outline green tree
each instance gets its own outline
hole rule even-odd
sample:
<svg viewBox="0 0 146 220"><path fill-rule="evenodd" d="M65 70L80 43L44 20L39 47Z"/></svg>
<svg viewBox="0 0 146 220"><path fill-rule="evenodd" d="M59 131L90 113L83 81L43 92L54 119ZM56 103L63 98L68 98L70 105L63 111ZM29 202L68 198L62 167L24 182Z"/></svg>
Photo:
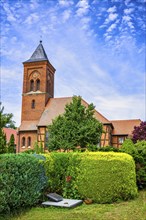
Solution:
<svg viewBox="0 0 146 220"><path fill-rule="evenodd" d="M55 120L53 120L52 124L48 126L49 137L48 144L47 143L49 151L63 149L64 151L67 150L74 150L78 145L82 148L86 148L89 144L96 145L100 142L100 140L102 132L102 125L94 116L95 107L91 104L87 107L81 104L81 97L79 96L74 96L71 103L66 105L65 109L65 113L63 115L59 115Z"/></svg>
<svg viewBox="0 0 146 220"><path fill-rule="evenodd" d="M1 106L1 102L0 105L0 154L6 153L7 151L6 140L6 136L3 131L4 126L5 127L10 128L15 128L13 129L17 128L15 126L15 122L11 119L13 118L13 114L11 112L10 114L4 113L4 108L5 107Z"/></svg>
<svg viewBox="0 0 146 220"><path fill-rule="evenodd" d="M0 127L0 154L3 154L7 152L6 141L6 135Z"/></svg>
<svg viewBox="0 0 146 220"><path fill-rule="evenodd" d="M13 134L11 135L7 148L8 146L8 153L16 153L15 139Z"/></svg>
<svg viewBox="0 0 146 220"><path fill-rule="evenodd" d="M12 117L13 119L13 114L11 113L4 113L4 106L1 107L1 102L0 104L0 128L2 129L4 127L11 128L15 128L13 129L17 128L15 126L15 121L13 121Z"/></svg>

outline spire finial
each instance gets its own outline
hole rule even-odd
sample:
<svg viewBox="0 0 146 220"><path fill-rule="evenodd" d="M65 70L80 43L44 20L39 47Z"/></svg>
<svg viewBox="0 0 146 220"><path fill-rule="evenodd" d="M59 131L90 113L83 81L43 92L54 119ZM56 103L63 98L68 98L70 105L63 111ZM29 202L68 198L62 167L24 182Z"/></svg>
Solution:
<svg viewBox="0 0 146 220"><path fill-rule="evenodd" d="M42 43L42 35L40 35L40 43Z"/></svg>

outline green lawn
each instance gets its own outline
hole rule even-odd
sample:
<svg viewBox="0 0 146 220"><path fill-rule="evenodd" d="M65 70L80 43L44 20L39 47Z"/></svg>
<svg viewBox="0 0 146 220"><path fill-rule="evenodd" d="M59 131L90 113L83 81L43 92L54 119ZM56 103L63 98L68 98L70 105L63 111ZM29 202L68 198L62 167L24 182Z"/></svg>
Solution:
<svg viewBox="0 0 146 220"><path fill-rule="evenodd" d="M12 217L8 217L0 218L0 219L7 220L60 220L99 220L146 220L146 191L141 191L137 199L128 201L127 202L123 202L111 204L96 204L86 205L84 204L73 209L58 208L52 207L43 208L39 207L35 207L20 214L20 215Z"/></svg>

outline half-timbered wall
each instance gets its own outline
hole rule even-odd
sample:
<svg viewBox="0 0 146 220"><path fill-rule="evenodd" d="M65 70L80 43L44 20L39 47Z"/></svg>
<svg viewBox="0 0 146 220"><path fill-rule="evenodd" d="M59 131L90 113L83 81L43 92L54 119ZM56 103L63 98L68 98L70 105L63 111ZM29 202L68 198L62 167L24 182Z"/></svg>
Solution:
<svg viewBox="0 0 146 220"><path fill-rule="evenodd" d="M122 145L124 141L128 136L129 135L113 135L112 138L112 146L115 147L120 148Z"/></svg>
<svg viewBox="0 0 146 220"><path fill-rule="evenodd" d="M112 128L110 124L108 125L103 125L103 128L104 132L102 133L100 145L102 146L100 147L111 146L111 138Z"/></svg>

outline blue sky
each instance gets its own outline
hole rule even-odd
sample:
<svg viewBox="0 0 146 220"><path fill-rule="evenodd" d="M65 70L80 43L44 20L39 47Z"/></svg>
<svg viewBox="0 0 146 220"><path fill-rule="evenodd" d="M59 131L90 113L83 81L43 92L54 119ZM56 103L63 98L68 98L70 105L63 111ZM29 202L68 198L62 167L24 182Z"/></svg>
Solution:
<svg viewBox="0 0 146 220"><path fill-rule="evenodd" d="M145 76L146 74L146 40L146 0L1 0L1 101L5 108L5 112L9 113L12 112L17 126L19 126L21 118L21 97L22 91L23 69L22 62L26 61L32 54L38 45L41 38L49 60L56 69L55 78L55 97L63 97L75 95L80 95L89 103L93 102L97 110L110 120L117 119L139 119L146 120L145 116L146 80Z"/></svg>

